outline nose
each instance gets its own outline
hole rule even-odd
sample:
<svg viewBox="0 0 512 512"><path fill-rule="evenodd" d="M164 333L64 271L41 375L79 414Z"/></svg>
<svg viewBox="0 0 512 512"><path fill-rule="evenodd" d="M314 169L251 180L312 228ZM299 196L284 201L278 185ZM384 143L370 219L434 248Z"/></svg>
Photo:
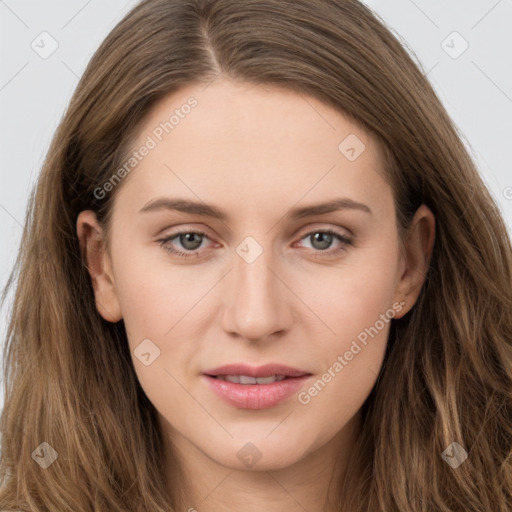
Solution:
<svg viewBox="0 0 512 512"><path fill-rule="evenodd" d="M222 327L229 335L251 342L262 342L270 338L274 340L277 335L281 336L290 329L293 322L293 294L286 285L286 276L278 262L272 256L272 251L253 242L245 247L241 244L234 256L234 267L227 277L227 282L225 291L224 310L222 314Z"/></svg>

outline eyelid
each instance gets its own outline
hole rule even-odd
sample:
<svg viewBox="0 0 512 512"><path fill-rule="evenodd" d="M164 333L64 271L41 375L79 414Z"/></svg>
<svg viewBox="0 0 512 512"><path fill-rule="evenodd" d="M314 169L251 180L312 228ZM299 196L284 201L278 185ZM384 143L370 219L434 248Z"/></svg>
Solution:
<svg viewBox="0 0 512 512"><path fill-rule="evenodd" d="M330 230L335 231L337 235L347 238L352 238L354 235L352 231L345 227L328 225L320 223L313 223L315 224L296 230L292 236L294 238L298 237L302 238L317 231L326 231ZM193 225L180 224L176 226L177 231L169 232L174 226L169 227L161 231L158 238L171 238L177 235L187 233L196 233L207 236L208 238L213 239L208 233L210 229L203 227L193 227Z"/></svg>
<svg viewBox="0 0 512 512"><path fill-rule="evenodd" d="M295 237L300 235L300 239L313 232L322 231L334 231L337 235L342 236L348 238L352 238L354 235L352 231L345 227L330 224L322 223L317 222L312 225L308 225L306 228L302 228L298 230L296 235L292 235Z"/></svg>
<svg viewBox="0 0 512 512"><path fill-rule="evenodd" d="M195 225L195 223L186 224L182 223L176 223L178 224L169 225L164 228L159 230L157 236L161 237L165 237L174 236L178 234L193 232L202 232L206 234L212 231L207 227L203 224Z"/></svg>

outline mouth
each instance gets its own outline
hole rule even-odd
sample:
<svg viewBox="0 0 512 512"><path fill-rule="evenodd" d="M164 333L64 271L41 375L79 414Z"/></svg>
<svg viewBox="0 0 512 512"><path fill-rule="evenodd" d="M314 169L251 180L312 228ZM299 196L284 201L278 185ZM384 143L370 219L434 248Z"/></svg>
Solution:
<svg viewBox="0 0 512 512"><path fill-rule="evenodd" d="M204 372L203 376L216 395L232 406L243 409L265 409L273 407L282 402L298 391L303 385L305 380L312 376L311 373L279 364L273 364L257 367L238 365L228 365Z"/></svg>

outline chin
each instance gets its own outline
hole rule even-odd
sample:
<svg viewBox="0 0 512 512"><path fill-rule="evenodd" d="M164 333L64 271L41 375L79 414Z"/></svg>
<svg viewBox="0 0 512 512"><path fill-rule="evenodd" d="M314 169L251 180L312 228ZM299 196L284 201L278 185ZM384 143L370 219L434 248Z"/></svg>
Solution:
<svg viewBox="0 0 512 512"><path fill-rule="evenodd" d="M271 440L262 436L250 441L251 437L246 435L242 440L232 440L228 445L220 447L215 452L207 453L212 459L222 466L235 470L260 471L274 471L286 468L300 461L306 454L300 443L289 437L286 440L277 436ZM307 439L310 436L303 436Z"/></svg>

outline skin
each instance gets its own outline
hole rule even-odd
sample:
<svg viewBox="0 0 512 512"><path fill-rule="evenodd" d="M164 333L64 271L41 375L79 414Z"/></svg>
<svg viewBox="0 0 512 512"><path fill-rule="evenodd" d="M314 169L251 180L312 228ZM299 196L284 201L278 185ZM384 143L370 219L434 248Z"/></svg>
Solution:
<svg viewBox="0 0 512 512"><path fill-rule="evenodd" d="M105 234L92 211L83 211L77 219L77 232L88 263L99 313L111 323L124 319L135 370L145 392L157 410L166 436L165 452L177 454L185 480L183 487L183 510L226 511L243 506L245 511L322 511L330 478L342 478L361 424L360 409L374 385L384 357L389 330L388 322L308 404L300 403L296 394L274 408L260 410L238 409L220 400L203 381L202 372L225 364L242 362L255 366L276 361L314 374L300 391L308 390L350 347L353 340L399 301L403 304L395 318L403 317L415 304L424 281L434 244L435 218L424 204L416 213L402 247L399 238L391 188L383 178L379 148L373 138L339 112L315 99L286 90L229 81L222 77L208 86L189 86L164 98L153 108L140 131L134 149L139 148L158 125L193 95L199 103L137 166L116 190L108 249ZM164 209L139 213L152 200L163 197L183 198L215 205L227 213L227 221ZM372 213L350 208L293 220L284 217L290 209L324 202L339 196L368 205ZM352 162L337 147L350 134L355 134L367 148ZM250 264L235 251L248 235L254 238L264 251ZM133 352L147 338L160 349L160 356L146 367ZM258 448L262 458L250 468L236 455L249 441ZM329 228L350 239L350 244L333 237L331 243L315 233ZM164 250L168 247L200 254L185 259ZM178 238L176 232L205 231L206 237ZM166 467L170 489L175 492L173 467ZM158 240L171 237L164 247Z"/></svg>

